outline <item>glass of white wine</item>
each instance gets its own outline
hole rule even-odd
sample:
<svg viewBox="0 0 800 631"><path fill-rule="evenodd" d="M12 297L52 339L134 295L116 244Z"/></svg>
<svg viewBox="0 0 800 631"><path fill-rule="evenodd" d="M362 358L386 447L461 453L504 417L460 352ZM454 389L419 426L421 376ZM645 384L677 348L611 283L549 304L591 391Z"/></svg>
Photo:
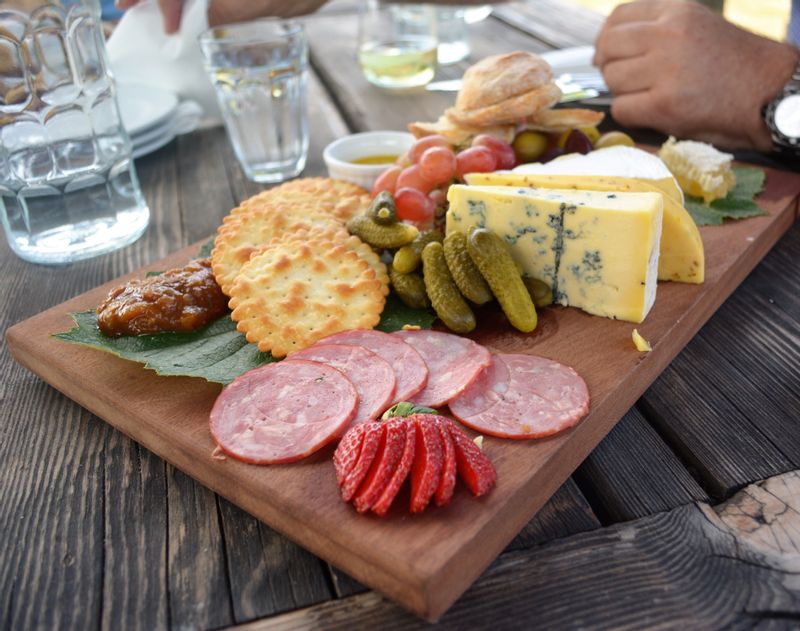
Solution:
<svg viewBox="0 0 800 631"><path fill-rule="evenodd" d="M411 11L407 5L390 3L380 0L366 0L362 6L359 17L358 57L365 77L373 84L383 88L399 89L423 86L432 80L436 71L438 38L435 8L430 5L419 5Z"/></svg>

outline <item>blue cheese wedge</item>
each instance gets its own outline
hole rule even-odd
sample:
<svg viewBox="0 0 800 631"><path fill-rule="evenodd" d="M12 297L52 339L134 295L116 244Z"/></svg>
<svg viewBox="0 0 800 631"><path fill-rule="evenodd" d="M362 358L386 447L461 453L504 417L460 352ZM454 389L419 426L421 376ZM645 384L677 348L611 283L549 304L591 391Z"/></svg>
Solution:
<svg viewBox="0 0 800 631"><path fill-rule="evenodd" d="M488 228L506 240L516 261L524 275L542 280L551 286L555 302L567 306L574 306L592 314L639 323L643 321L655 301L663 207L663 196L657 192L625 193L494 186L452 185L448 194L447 231L467 232L475 226Z"/></svg>

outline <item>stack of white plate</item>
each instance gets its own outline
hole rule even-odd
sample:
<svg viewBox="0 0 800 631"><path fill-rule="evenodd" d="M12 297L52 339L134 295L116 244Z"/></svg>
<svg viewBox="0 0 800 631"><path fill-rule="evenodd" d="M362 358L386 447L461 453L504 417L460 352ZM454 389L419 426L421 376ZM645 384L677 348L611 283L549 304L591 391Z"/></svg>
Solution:
<svg viewBox="0 0 800 631"><path fill-rule="evenodd" d="M180 102L176 95L166 90L132 84L117 84L118 101L123 124L131 138L133 149L133 157L137 158L152 152L166 145L178 135L187 133L197 128L202 115L202 110L198 104L192 101Z"/></svg>

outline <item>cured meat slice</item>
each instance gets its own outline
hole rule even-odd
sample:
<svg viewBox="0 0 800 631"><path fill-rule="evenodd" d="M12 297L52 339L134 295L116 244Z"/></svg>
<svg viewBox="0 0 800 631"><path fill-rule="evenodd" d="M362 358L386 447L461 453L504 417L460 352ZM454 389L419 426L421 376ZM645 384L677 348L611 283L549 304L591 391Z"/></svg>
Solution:
<svg viewBox="0 0 800 631"><path fill-rule="evenodd" d="M362 439L368 425L362 423L355 426L345 434L336 449L333 456L333 460L338 484L341 486L345 478L352 470L356 463L361 450Z"/></svg>
<svg viewBox="0 0 800 631"><path fill-rule="evenodd" d="M360 399L359 406L352 423L361 423L374 418L388 408L393 399L396 382L394 372L388 362L372 352L361 346L338 344L317 344L292 354L291 358L321 362L338 369L353 382Z"/></svg>
<svg viewBox="0 0 800 631"><path fill-rule="evenodd" d="M454 444L458 474L476 498L483 495L493 487L496 480L496 472L491 462L467 435L452 423L448 423L448 428Z"/></svg>
<svg viewBox="0 0 800 631"><path fill-rule="evenodd" d="M455 335L431 330L405 330L392 333L405 341L416 349L425 361L429 370L427 386L411 400L420 405L434 408L442 406L465 390L478 376L482 369L490 365L493 360L488 350L469 339Z"/></svg>
<svg viewBox="0 0 800 631"><path fill-rule="evenodd" d="M387 513L404 482L410 473L412 465L415 459L415 451L417 431L416 423L412 422L407 422L404 448L400 460L394 473L378 500L373 504L372 509L378 516L383 516Z"/></svg>
<svg viewBox="0 0 800 631"><path fill-rule="evenodd" d="M367 475L384 439L385 431L385 424L378 422L369 422L363 438L361 449L357 461L345 478L344 482L341 487L342 498L345 502L349 502L357 492L362 482Z"/></svg>
<svg viewBox="0 0 800 631"><path fill-rule="evenodd" d="M437 424L442 439L443 453L443 461L441 477L439 484L435 492L434 498L437 506L443 506L449 503L454 493L456 478L457 468L454 442L448 429L449 421L442 419Z"/></svg>
<svg viewBox="0 0 800 631"><path fill-rule="evenodd" d="M589 407L589 392L584 380L571 368L549 359L530 355L512 354L499 354L494 356L495 364L504 363L506 370L495 370L487 378L489 384L481 383L469 388L459 397L451 402L450 409L461 422L479 432L503 438L526 439L546 437L570 428L587 414ZM485 402L490 399L496 399L494 403L486 407Z"/></svg>
<svg viewBox="0 0 800 631"><path fill-rule="evenodd" d="M214 439L224 452L234 458L253 464L274 464L290 462L306 457L338 436L352 419L358 406L359 399L355 387L341 372L330 366L314 362L298 360L287 360L255 368L241 375L228 385L217 398L210 415L210 430Z"/></svg>
<svg viewBox="0 0 800 631"><path fill-rule="evenodd" d="M385 422L385 436L382 447L376 455L369 472L354 499L354 504L359 513L368 511L379 497L389 482L402 455L405 446L408 421L404 418L396 418Z"/></svg>
<svg viewBox="0 0 800 631"><path fill-rule="evenodd" d="M395 336L380 331L364 329L355 329L332 335L320 341L321 344L344 344L361 346L377 354L389 363L395 373L396 381L396 389L392 403L409 400L424 388L428 380L428 367L418 352L411 346Z"/></svg>
<svg viewBox="0 0 800 631"><path fill-rule="evenodd" d="M408 418L417 425L417 433L415 450L416 454L411 473L411 512L416 513L424 511L439 485L442 470L443 458L442 440L438 423L434 422L417 422L418 418L427 415L413 415Z"/></svg>
<svg viewBox="0 0 800 631"><path fill-rule="evenodd" d="M474 382L460 394L448 403L451 411L457 418L476 416L484 412L501 400L508 387L509 381L509 375L507 365L502 361L496 361L493 355L491 364L482 370Z"/></svg>

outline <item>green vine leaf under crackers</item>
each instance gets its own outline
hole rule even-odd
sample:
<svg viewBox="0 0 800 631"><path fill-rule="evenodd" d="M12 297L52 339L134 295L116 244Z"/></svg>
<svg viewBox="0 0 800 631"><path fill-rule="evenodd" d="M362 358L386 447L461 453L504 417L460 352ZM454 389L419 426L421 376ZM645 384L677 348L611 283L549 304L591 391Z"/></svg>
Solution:
<svg viewBox="0 0 800 631"><path fill-rule="evenodd" d="M204 328L190 333L178 333L168 332L137 336L108 337L99 330L95 310L70 314L76 326L69 331L53 334L55 338L71 343L86 346L110 353L122 358L141 363L163 376L185 376L202 378L210 382L226 384L248 370L276 360L268 353L261 353L254 344L249 344L228 315L223 316ZM407 325L430 329L436 316L429 310L409 309L393 293L388 298L377 329L386 332L399 330Z"/></svg>

